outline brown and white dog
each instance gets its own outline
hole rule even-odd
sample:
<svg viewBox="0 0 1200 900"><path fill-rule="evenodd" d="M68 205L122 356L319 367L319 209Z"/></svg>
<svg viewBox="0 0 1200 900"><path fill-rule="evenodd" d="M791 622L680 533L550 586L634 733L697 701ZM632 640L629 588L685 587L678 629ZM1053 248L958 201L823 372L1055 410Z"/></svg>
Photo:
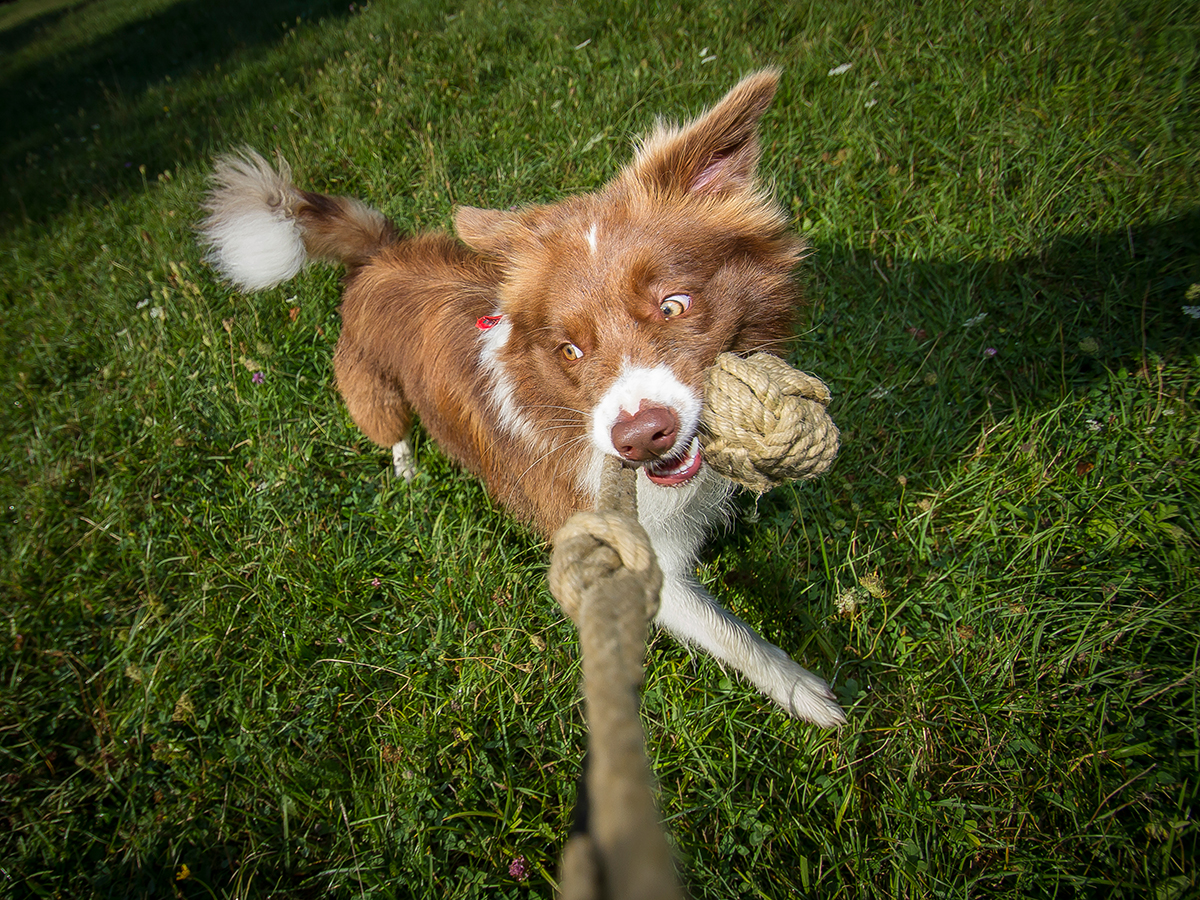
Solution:
<svg viewBox="0 0 1200 900"><path fill-rule="evenodd" d="M576 510L592 507L605 457L615 456L638 468L638 515L650 537L665 579L656 623L736 669L791 715L831 728L845 719L828 686L719 605L693 576L698 552L711 528L727 522L732 485L704 465L698 442L706 371L721 352L779 351L791 340L796 293L791 277L804 244L787 230L785 214L757 184L758 124L775 93L779 74L768 69L743 79L717 106L683 127L659 126L643 141L632 163L598 192L512 211L459 207L454 214L459 241L445 234L402 235L382 214L353 199L311 193L295 187L282 159L278 171L251 150L218 159L202 231L211 261L228 279L246 290L267 288L295 276L310 258L333 260L347 269L334 365L338 386L356 423L371 440L392 450L396 475L411 479L415 471L408 439L415 415L444 451L484 481L492 496L548 537Z"/></svg>

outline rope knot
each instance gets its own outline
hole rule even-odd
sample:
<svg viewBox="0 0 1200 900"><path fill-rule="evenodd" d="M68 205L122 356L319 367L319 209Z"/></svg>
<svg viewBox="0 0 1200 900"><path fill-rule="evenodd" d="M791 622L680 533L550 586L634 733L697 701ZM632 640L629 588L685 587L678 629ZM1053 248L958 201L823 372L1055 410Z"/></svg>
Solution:
<svg viewBox="0 0 1200 900"><path fill-rule="evenodd" d="M581 511L573 515L554 537L549 580L552 593L577 626L584 595L591 589L612 583L626 574L632 587L645 599L645 623L656 615L662 578L647 534L634 517L614 511Z"/></svg>
<svg viewBox="0 0 1200 900"><path fill-rule="evenodd" d="M829 468L839 449L839 432L826 411L832 395L827 386L816 377L797 371L778 358L762 352L746 358L727 353L720 355L708 375L702 437L704 459L716 472L760 494L784 482L815 477Z"/></svg>

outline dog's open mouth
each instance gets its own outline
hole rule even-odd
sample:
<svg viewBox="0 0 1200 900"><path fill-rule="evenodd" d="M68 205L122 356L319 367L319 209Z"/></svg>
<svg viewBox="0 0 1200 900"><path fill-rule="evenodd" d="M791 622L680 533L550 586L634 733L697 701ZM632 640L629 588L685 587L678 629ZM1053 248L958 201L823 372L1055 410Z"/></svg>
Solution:
<svg viewBox="0 0 1200 900"><path fill-rule="evenodd" d="M689 481L700 471L702 464L702 458L698 438L693 438L686 454L681 458L658 461L645 467L646 474L650 481L658 485L671 487L680 485Z"/></svg>

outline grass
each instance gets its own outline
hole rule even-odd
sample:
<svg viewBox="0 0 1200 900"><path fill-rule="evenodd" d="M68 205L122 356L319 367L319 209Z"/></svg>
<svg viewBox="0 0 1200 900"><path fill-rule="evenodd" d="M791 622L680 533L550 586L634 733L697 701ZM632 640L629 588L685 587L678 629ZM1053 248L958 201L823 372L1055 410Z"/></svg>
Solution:
<svg viewBox="0 0 1200 900"><path fill-rule="evenodd" d="M545 590L545 549L426 441L413 485L396 484L382 455L354 430L330 385L338 274L315 267L279 290L242 297L204 268L192 232L212 155L240 143L284 151L307 185L369 198L405 228L447 227L452 203L506 206L596 187L627 158L630 139L655 118L693 113L757 65L782 65L785 83L764 127L764 169L815 250L802 272L810 303L794 360L832 385L844 449L829 476L740 502L737 528L713 544L700 573L742 616L835 683L851 722L836 736L791 723L713 664L655 638L643 710L663 809L693 897L1190 897L1200 888L1197 514L1200 504L1200 322L1184 308L1200 305L1200 26L1185 5L1151 2L1079 4L623 3L381 3L19 0L0 9L0 80L9 110L0 149L0 468L0 882L7 896L550 896L584 744L574 633ZM516 856L528 860L527 881L508 874Z"/></svg>

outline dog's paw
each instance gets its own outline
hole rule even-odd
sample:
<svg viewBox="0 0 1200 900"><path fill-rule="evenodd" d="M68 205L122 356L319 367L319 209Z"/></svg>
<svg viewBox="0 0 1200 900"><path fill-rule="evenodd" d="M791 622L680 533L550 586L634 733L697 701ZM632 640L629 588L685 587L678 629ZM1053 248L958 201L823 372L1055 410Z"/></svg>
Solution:
<svg viewBox="0 0 1200 900"><path fill-rule="evenodd" d="M786 663L775 674L769 696L793 717L827 728L836 728L845 724L846 718L829 686L823 679L800 666L785 655Z"/></svg>
<svg viewBox="0 0 1200 900"><path fill-rule="evenodd" d="M412 450L406 439L394 444L392 450L393 467L396 476L410 483L416 475L416 467Z"/></svg>
<svg viewBox="0 0 1200 900"><path fill-rule="evenodd" d="M785 708L793 715L827 728L835 728L846 724L846 717L830 687L823 679L801 668L802 675L793 685Z"/></svg>

